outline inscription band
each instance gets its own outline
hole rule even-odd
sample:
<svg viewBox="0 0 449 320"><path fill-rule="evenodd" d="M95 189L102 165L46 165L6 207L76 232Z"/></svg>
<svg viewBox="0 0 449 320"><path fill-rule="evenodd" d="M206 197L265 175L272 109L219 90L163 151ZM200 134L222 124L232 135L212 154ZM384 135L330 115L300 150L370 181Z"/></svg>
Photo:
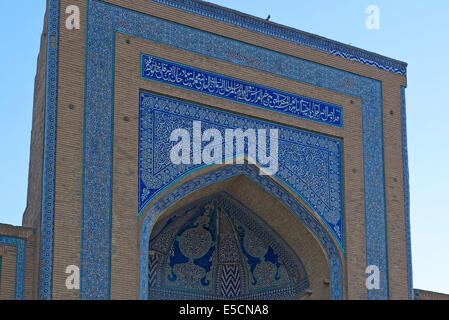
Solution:
<svg viewBox="0 0 449 320"><path fill-rule="evenodd" d="M148 55L141 54L141 77L148 80L152 80L199 92L206 94L273 111L286 114L300 118L338 127L342 128L342 108L339 106L300 96L232 78L198 69Z"/></svg>

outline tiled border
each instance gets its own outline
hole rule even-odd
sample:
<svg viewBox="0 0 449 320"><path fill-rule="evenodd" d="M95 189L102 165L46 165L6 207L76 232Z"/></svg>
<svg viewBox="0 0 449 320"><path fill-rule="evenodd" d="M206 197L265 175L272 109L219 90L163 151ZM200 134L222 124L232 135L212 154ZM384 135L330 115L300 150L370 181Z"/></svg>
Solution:
<svg viewBox="0 0 449 320"><path fill-rule="evenodd" d="M408 288L408 296L409 300L413 300L413 280L412 263L411 240L410 212L410 198L409 175L408 159L407 138L406 113L406 102L405 87L401 86L401 96L402 136L402 148L403 170L403 184L405 215L406 243L407 268Z"/></svg>
<svg viewBox="0 0 449 320"><path fill-rule="evenodd" d="M342 128L343 122L342 107L328 103L252 83L203 70L145 54L141 54L141 77L148 80L156 81L170 85L245 104L258 108L265 109L275 112L286 114L290 116L317 122Z"/></svg>
<svg viewBox="0 0 449 320"><path fill-rule="evenodd" d="M379 266L381 273L381 290L368 290L368 299L388 299L387 255L386 250L385 188L384 182L382 115L382 94L380 81L371 79L336 69L218 36L95 0L89 0L88 29L86 63L86 76L85 133L83 215L83 241L82 255L89 258L83 260L92 272L82 271L82 278L90 277L91 281L88 288L84 286L81 293L83 298L109 298L110 253L110 237L112 158L113 62L115 42L114 31L125 33L138 37L155 41L214 58L229 61L223 50L214 51L209 47L207 51L202 51L207 39L216 43L218 48L226 48L237 53L230 62L285 77L291 79L361 98L362 102L362 117L364 160L364 182L367 264ZM164 36L164 28L170 28L170 36ZM255 59L244 59L249 56ZM188 41L190 37L196 41Z"/></svg>
<svg viewBox="0 0 449 320"><path fill-rule="evenodd" d="M251 165L229 165L222 168L205 174L189 181L181 185L177 188L164 196L154 203L146 213L142 224L140 240L140 273L139 298L145 300L148 298L148 249L151 229L158 216L166 209L181 199L195 191L231 177L243 174L285 205L292 213L296 215L313 234L317 237L326 253L329 265L331 281L331 299L336 300L343 299L342 276L342 263L336 246L329 234L315 218L308 213L306 209L290 194L284 189L267 176L259 175L258 169Z"/></svg>
<svg viewBox="0 0 449 320"><path fill-rule="evenodd" d="M11 237L0 235L0 244L16 246L16 262L15 287L14 296L15 300L24 300L24 290L25 270L26 248L26 241L23 239Z"/></svg>
<svg viewBox="0 0 449 320"><path fill-rule="evenodd" d="M179 9L240 27L256 32L288 41L307 47L363 64L404 76L406 75L407 64L403 62L398 61L373 53L337 42L329 39L274 23L258 18L216 5L202 1L188 0L148 0L158 3L173 7Z"/></svg>
<svg viewBox="0 0 449 320"><path fill-rule="evenodd" d="M39 299L51 299L53 252L54 197L55 175L56 123L57 92L58 78L58 56L59 34L59 12L60 0L49 0L48 3L47 56L46 79L46 96L45 119L45 139L44 154L43 177L42 211L41 224L40 265L39 280Z"/></svg>

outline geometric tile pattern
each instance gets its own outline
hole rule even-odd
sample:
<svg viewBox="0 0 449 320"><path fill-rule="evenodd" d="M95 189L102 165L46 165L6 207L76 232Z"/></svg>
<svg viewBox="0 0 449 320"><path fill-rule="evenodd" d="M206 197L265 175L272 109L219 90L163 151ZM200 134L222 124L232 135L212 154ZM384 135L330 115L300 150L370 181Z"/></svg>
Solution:
<svg viewBox="0 0 449 320"><path fill-rule="evenodd" d="M14 300L24 300L24 291L25 269L26 247L26 243L24 239L17 238L0 235L0 244L7 245L11 245L16 247L16 260L15 281ZM0 273L1 271L1 256L0 258Z"/></svg>
<svg viewBox="0 0 449 320"><path fill-rule="evenodd" d="M55 175L56 126L57 88L58 90L58 54L59 32L59 0L49 0L48 14L47 45L46 94L45 119L45 134L43 176L42 209L41 224L40 263L39 284L39 299L51 299L53 248L54 197L55 193L54 187Z"/></svg>
<svg viewBox="0 0 449 320"><path fill-rule="evenodd" d="M144 54L141 55L141 77L145 79L156 81L206 94L273 111L304 119L310 120L339 127L342 127L342 107L285 92L246 82L233 78L190 67L177 63Z"/></svg>
<svg viewBox="0 0 449 320"><path fill-rule="evenodd" d="M242 165L229 165L222 168L205 174L188 181L157 200L148 210L143 218L140 241L140 299L147 300L151 289L148 284L155 282L149 281L152 275L148 272L150 264L153 261L152 256L160 252L157 244L153 243L150 251L150 233L157 235L168 222L167 218L157 225L153 225L162 212L175 203L195 191L223 180L239 175L244 175L249 179L282 203L312 232L319 241L327 257L330 269L331 287L331 299L342 299L342 265L338 248L336 244L327 231L292 195L272 179L267 176L260 175L258 170L254 165L248 164ZM166 231L175 233L180 227L175 227L171 230ZM170 296L175 299L182 299L182 295ZM263 298L263 295L253 297L254 299ZM235 259L231 256L224 257L229 260ZM180 225L183 225L182 221L178 220ZM246 280L240 283L246 283Z"/></svg>
<svg viewBox="0 0 449 320"><path fill-rule="evenodd" d="M201 299L271 299L292 299L304 296L309 285L306 271L300 259L278 234L253 212L226 192L221 192L185 206L161 221L154 228L149 244L150 251L148 279L149 299L163 300L170 299L196 300Z"/></svg>
<svg viewBox="0 0 449 320"><path fill-rule="evenodd" d="M148 285L150 288L155 286L156 284L156 279L158 267L159 265L160 255L153 252L150 252L148 259L149 263L148 264Z"/></svg>
<svg viewBox="0 0 449 320"><path fill-rule="evenodd" d="M305 201L323 220L333 234L344 252L343 207L343 189L341 160L342 144L340 139L330 137L243 116L146 92L140 93L139 131L139 214L149 202L167 187L187 174L205 166L204 164L173 164L170 160L170 151L175 143L170 141L170 133L177 128L183 128L189 131L192 137L193 127L193 121L201 121L202 130L211 129L216 129L224 136L224 130L237 128L248 129L264 129L268 132L273 129L279 130L278 150L279 154L279 169L275 174L276 178L282 181ZM222 150L226 149L228 141L223 141ZM203 142L201 151L207 143ZM256 145L256 154L260 146ZM226 155L222 155L223 163Z"/></svg>
<svg viewBox="0 0 449 320"><path fill-rule="evenodd" d="M240 296L241 281L241 277L240 270L238 265L230 265L226 264L222 266L222 272L220 282L221 282L220 287L220 292L221 296L232 298Z"/></svg>
<svg viewBox="0 0 449 320"><path fill-rule="evenodd" d="M205 4L200 1L190 0L149 0L154 2L166 5L192 13L241 27L246 29L291 42L353 61L405 76L407 65L406 63L389 58L346 45L341 43L312 34L284 26L245 15L210 4Z"/></svg>

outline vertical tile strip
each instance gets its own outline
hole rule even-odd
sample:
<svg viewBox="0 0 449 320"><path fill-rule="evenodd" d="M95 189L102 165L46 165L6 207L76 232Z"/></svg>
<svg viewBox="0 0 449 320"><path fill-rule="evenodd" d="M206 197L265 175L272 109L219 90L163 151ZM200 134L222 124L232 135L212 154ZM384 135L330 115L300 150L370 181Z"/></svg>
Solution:
<svg viewBox="0 0 449 320"><path fill-rule="evenodd" d="M54 214L55 160L56 136L56 118L57 96L58 68L59 21L59 14L60 0L48 0L47 58L46 77L46 97L45 120L45 136L44 153L43 176L42 212L41 223L40 265L39 282L39 299L51 299L52 293L52 275L53 253L53 232Z"/></svg>
<svg viewBox="0 0 449 320"><path fill-rule="evenodd" d="M112 203L112 188L113 112L114 96L113 92L114 80L114 53L115 45L114 18L115 10L110 10L111 6L96 9L97 16L92 14L94 1L88 1L88 10L86 48L86 64L84 120L83 174L82 232L80 298L84 300L105 300L110 298L110 278Z"/></svg>

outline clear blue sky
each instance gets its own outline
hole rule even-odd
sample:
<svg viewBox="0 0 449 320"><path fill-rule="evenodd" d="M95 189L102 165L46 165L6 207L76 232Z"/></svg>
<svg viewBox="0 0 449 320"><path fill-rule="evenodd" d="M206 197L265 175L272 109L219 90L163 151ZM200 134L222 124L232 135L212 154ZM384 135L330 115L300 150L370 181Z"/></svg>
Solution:
<svg viewBox="0 0 449 320"><path fill-rule="evenodd" d="M347 0L343 1L325 0L246 0L213 0L212 2L263 18L270 14L272 21L326 37L400 60L408 63L407 111L411 196L411 214L414 287L449 293L449 170L449 109L446 95L449 90L449 0L418 1L396 0ZM0 160L0 222L20 226L26 202L34 81L39 44L45 9L45 0L19 0L11 1L1 0L0 36L1 41L0 60L0 149L2 153ZM368 5L377 5L380 9L380 30L368 30L365 26L366 15L365 10Z"/></svg>

